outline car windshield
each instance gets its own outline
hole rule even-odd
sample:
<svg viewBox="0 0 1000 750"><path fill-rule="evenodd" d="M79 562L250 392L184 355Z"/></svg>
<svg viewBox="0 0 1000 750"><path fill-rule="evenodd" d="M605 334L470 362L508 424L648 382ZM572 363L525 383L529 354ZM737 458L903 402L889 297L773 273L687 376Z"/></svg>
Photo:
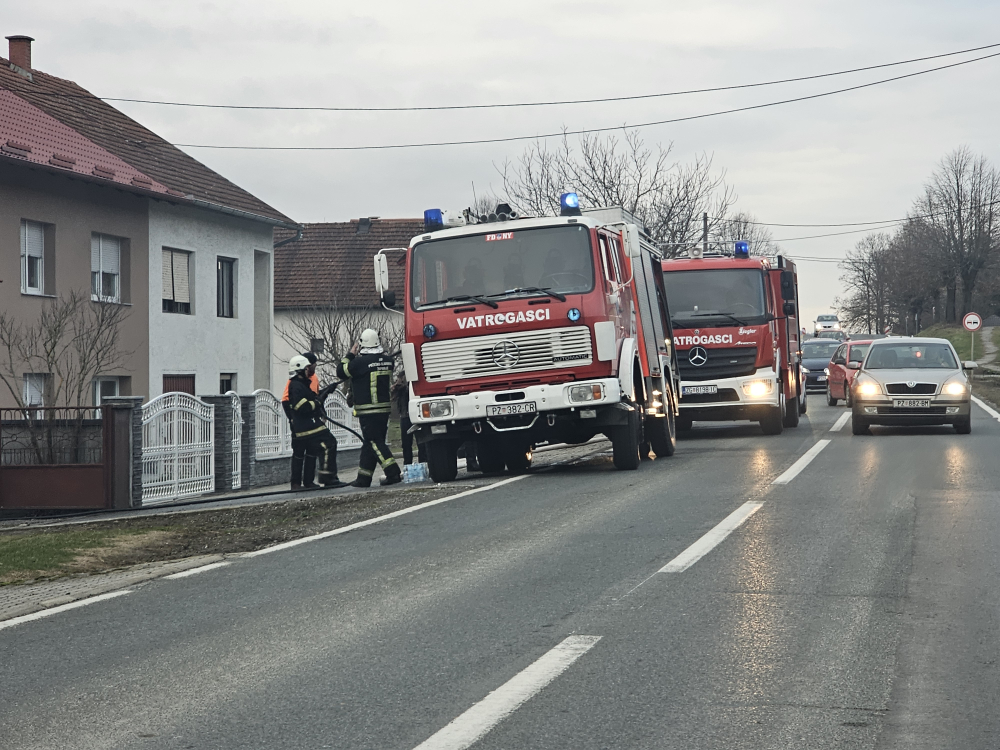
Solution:
<svg viewBox="0 0 1000 750"><path fill-rule="evenodd" d="M866 369L957 369L958 365L949 345L940 343L917 344L909 343L893 343L872 346L865 365Z"/></svg>
<svg viewBox="0 0 1000 750"><path fill-rule="evenodd" d="M819 341L813 341L807 342L802 345L802 357L805 359L829 359L839 346L839 342L829 340Z"/></svg>
<svg viewBox="0 0 1000 750"><path fill-rule="evenodd" d="M501 295L508 290L535 288L566 294L586 293L594 289L594 267L589 228L582 225L562 226L478 234L420 242L415 246L411 263L411 296L414 309L444 302L452 298Z"/></svg>
<svg viewBox="0 0 1000 750"><path fill-rule="evenodd" d="M752 269L709 269L688 271L664 271L665 285L674 323L683 327L700 326L732 326L736 318L741 324L757 324L765 322L765 309L763 276L760 271Z"/></svg>
<svg viewBox="0 0 1000 750"><path fill-rule="evenodd" d="M824 322L834 322L838 320L837 315L820 315L817 317L817 321Z"/></svg>
<svg viewBox="0 0 1000 750"><path fill-rule="evenodd" d="M849 361L854 362L862 362L867 351L871 344L855 344L850 347Z"/></svg>

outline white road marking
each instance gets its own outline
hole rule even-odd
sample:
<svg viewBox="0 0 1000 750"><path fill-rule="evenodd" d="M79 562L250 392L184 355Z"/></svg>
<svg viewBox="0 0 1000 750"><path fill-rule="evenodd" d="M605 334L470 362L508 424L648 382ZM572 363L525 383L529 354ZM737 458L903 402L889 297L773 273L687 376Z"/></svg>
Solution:
<svg viewBox="0 0 1000 750"><path fill-rule="evenodd" d="M420 744L415 750L463 750L474 744L500 722L550 683L597 643L602 636L575 635L567 638L528 667L459 716L442 729Z"/></svg>
<svg viewBox="0 0 1000 750"><path fill-rule="evenodd" d="M126 589L118 591L102 594L55 607L37 612L17 617L0 622L0 630L8 628L45 617L121 596L125 594L131 593L131 589Z"/></svg>
<svg viewBox="0 0 1000 750"><path fill-rule="evenodd" d="M243 557L254 557L291 548L306 543L338 535L395 518L430 507L492 489L518 481L529 475L519 475L504 480L406 508L384 515L318 534L282 543L244 554Z"/></svg>
<svg viewBox="0 0 1000 750"><path fill-rule="evenodd" d="M829 431L834 432L840 431L852 416L852 412L845 412L839 417Z"/></svg>
<svg viewBox="0 0 1000 750"><path fill-rule="evenodd" d="M798 474L802 472L821 451L830 444L831 440L825 439L819 441L808 451L803 455L788 469L771 483L777 485L782 485L790 483Z"/></svg>
<svg viewBox="0 0 1000 750"><path fill-rule="evenodd" d="M748 501L734 511L722 521L693 544L659 570L660 573L675 573L682 572L699 560L727 537L763 506L763 502Z"/></svg>
<svg viewBox="0 0 1000 750"><path fill-rule="evenodd" d="M973 402L988 413L991 417L995 419L1000 420L1000 413L999 413L987 404L977 397L973 395L971 398Z"/></svg>
<svg viewBox="0 0 1000 750"><path fill-rule="evenodd" d="M232 563L227 561L222 561L190 569L173 574L165 576L164 579L179 579L194 575L214 569L230 565Z"/></svg>

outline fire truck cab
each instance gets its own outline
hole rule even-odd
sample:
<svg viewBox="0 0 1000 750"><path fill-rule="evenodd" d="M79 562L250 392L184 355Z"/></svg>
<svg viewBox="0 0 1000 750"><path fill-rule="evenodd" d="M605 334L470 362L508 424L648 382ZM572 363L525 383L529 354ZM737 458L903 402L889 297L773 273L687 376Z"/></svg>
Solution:
<svg viewBox="0 0 1000 750"><path fill-rule="evenodd" d="M666 290L669 297L682 380L678 430L689 430L694 420L758 420L765 434L778 434L786 427L795 427L806 410L806 393L799 342L797 273L793 262L779 255L774 258L750 257L747 243L738 241L730 252L705 253L700 247L685 257L662 261Z"/></svg>
<svg viewBox="0 0 1000 750"><path fill-rule="evenodd" d="M634 218L619 208L581 212L575 193L561 197L562 216L521 219L504 203L490 216L449 218L437 209L425 212L426 232L414 238L405 250L406 280L403 300L405 339L400 353L410 389L409 414L417 440L426 446L431 478L440 482L456 477L458 447L465 441L475 441L480 465L485 472L524 471L530 466L534 447L541 443L584 443L601 432L612 441L615 467L634 470L651 449L660 457L674 453L679 377L659 256ZM375 257L376 285L388 307L395 303L395 294L388 289L387 249Z"/></svg>

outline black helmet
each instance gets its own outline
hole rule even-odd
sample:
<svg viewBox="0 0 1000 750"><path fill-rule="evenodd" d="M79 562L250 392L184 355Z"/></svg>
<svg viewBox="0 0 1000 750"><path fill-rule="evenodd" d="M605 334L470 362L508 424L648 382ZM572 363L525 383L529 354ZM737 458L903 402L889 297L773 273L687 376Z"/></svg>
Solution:
<svg viewBox="0 0 1000 750"><path fill-rule="evenodd" d="M307 359L311 365L315 365L317 363L318 359L317 355L313 351L302 352L301 356Z"/></svg>

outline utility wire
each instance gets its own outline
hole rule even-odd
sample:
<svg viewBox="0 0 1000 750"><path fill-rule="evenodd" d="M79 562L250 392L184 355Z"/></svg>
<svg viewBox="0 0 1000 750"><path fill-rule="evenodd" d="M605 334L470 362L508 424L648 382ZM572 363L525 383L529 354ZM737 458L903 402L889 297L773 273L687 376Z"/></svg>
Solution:
<svg viewBox="0 0 1000 750"><path fill-rule="evenodd" d="M640 128L695 120L817 99L915 77L1000 56L999 52L985 56L867 83L821 93L760 104L656 121L588 129L564 130L560 132L496 138L399 144L356 146L251 146L177 143L172 145L183 148L197 148L222 150L269 151L356 151L383 150L502 143L547 139L551 138Z"/></svg>
<svg viewBox="0 0 1000 750"><path fill-rule="evenodd" d="M762 87L820 79L944 58L999 47L998 43L941 54L820 74L744 84L636 95L586 99L480 104L422 106L364 107L336 106L292 106L215 104L141 99L116 97L99 97L102 101L213 109L278 111L378 112L439 111L556 106L631 101ZM74 95L51 94L58 97L75 98Z"/></svg>

